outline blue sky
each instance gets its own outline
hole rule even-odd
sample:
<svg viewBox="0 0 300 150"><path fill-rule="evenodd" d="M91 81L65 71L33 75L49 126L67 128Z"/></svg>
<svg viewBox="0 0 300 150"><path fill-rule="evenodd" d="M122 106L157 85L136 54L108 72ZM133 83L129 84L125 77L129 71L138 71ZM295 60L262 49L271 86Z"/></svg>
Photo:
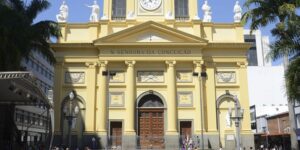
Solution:
<svg viewBox="0 0 300 150"><path fill-rule="evenodd" d="M208 0L209 5L212 7L212 12L213 22L233 22L233 9L235 2L235 0ZM68 21L71 22L76 22L78 23L83 22L87 22L89 18L90 12L90 8L86 7L85 4L91 5L93 2L93 0L66 0L67 3L69 7L69 16ZM51 0L50 3L51 3L51 7L47 10L43 12L37 17L37 21L45 19L56 20L55 15L59 12L59 8L62 2L62 0ZM199 17L203 19L203 14L201 8L201 6L204 2L204 0L199 0L198 4L199 6ZM263 34L265 35L269 35L270 33L269 34L270 27L267 27L262 29ZM100 11L102 11L102 5L104 0L97 0L100 5L101 9ZM246 0L240 0L240 4L242 5L245 1ZM133 2L136 0L126 0L129 2Z"/></svg>
<svg viewBox="0 0 300 150"><path fill-rule="evenodd" d="M226 23L233 22L233 9L235 2L235 0L208 0L209 5L212 7L212 12L213 22L222 22ZM74 22L78 23L83 22L88 22L91 9L85 6L86 4L91 5L93 2L93 0L66 0L67 3L69 7L69 15L68 22ZM50 8L47 10L43 12L37 17L36 21L48 19L47 20L56 20L55 16L59 12L59 8L62 2L62 0L49 0L51 4ZM269 25L269 26L262 28L261 29L263 35L269 35L271 41L274 39L271 37L270 30L273 26L274 25ZM203 14L201 8L201 7L204 2L204 0L200 0L198 1L199 9L199 17L203 19ZM99 3L101 10L99 11L102 11L102 5L104 0L98 0L98 5ZM246 0L239 0L241 5L243 5L245 1ZM129 2L135 2L135 0L126 0ZM245 28L246 28L250 25L246 25ZM245 8L242 9L245 10Z"/></svg>

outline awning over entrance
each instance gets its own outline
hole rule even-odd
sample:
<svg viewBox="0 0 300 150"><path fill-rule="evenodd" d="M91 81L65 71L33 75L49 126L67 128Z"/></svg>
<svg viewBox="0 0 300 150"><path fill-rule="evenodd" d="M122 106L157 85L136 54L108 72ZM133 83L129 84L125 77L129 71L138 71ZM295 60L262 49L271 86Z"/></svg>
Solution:
<svg viewBox="0 0 300 150"><path fill-rule="evenodd" d="M0 104L4 104L25 105L33 105L42 104L49 108L53 107L52 106L52 105L48 100L46 96L41 90L38 86L34 77L30 72L0 72L0 83L1 87L0 94Z"/></svg>

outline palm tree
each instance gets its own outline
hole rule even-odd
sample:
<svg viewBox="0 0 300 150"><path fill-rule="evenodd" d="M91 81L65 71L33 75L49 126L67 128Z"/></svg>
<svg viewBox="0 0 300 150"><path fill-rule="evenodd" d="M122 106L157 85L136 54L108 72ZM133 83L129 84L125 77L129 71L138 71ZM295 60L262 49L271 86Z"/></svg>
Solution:
<svg viewBox="0 0 300 150"><path fill-rule="evenodd" d="M272 23L275 23L276 27L271 30L272 35L275 37L275 41L271 45L271 51L267 56L273 60L276 60L285 56L292 56L296 54L300 53L300 19L297 15L295 9L300 7L300 0L247 0L245 5L248 9L246 13L243 16L243 21L245 22L250 21L250 29L254 30ZM300 100L296 98L299 94L295 93L296 89L291 87L296 87L300 86L299 82L287 82L287 94L290 101ZM296 65L291 65L287 69L286 81L291 81L294 79L290 79L292 72L290 72L296 68L289 68Z"/></svg>
<svg viewBox="0 0 300 150"><path fill-rule="evenodd" d="M0 0L0 65L0 70L5 71L19 70L21 60L28 57L32 51L39 51L46 56L51 63L55 63L55 59L51 50L49 42L51 37L57 38L61 35L59 27L57 23L53 21L46 20L34 23L34 20L39 13L49 8L50 4L47 0L31 0L29 4L28 4L22 0Z"/></svg>
<svg viewBox="0 0 300 150"><path fill-rule="evenodd" d="M300 4L300 0L247 0L245 5L248 9L246 13L243 16L243 21L245 22L250 21L250 27L251 31L265 26L269 24L275 23L276 27L271 30L272 34L276 39L271 45L271 51L268 56L274 60L279 58L296 55L300 53L300 24L299 17L296 13L296 8L299 8ZM300 57L296 57L294 61L291 62L286 71L285 77L286 79L287 95L289 99L290 120L292 129L296 128L295 127L295 121L293 111L293 104L300 96L298 88L300 84L299 74L300 70L298 66L300 65ZM291 135L291 139L292 149L299 149L297 140L296 135L294 130L292 130Z"/></svg>
<svg viewBox="0 0 300 150"><path fill-rule="evenodd" d="M298 56L295 60L291 61L289 65L289 67L286 73L286 78L287 88L289 89L287 94L291 100L292 99L293 99L299 102L300 92L300 57Z"/></svg>
<svg viewBox="0 0 300 150"><path fill-rule="evenodd" d="M299 0L247 0L244 5L247 9L242 18L244 23L245 22L251 21L250 27L250 31L258 29L259 27L263 27L269 25L267 24L275 23L277 22L282 23L289 19L290 17L295 15L295 11L298 6L299 8L300 2Z"/></svg>

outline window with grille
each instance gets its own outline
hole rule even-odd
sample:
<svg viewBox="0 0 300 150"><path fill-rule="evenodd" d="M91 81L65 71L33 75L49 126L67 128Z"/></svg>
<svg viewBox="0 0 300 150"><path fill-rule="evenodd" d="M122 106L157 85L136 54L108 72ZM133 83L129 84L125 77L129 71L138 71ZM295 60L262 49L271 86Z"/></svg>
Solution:
<svg viewBox="0 0 300 150"><path fill-rule="evenodd" d="M122 20L126 18L126 0L112 0L112 20Z"/></svg>
<svg viewBox="0 0 300 150"><path fill-rule="evenodd" d="M175 0L175 18L178 19L184 20L189 18L188 9L188 0Z"/></svg>

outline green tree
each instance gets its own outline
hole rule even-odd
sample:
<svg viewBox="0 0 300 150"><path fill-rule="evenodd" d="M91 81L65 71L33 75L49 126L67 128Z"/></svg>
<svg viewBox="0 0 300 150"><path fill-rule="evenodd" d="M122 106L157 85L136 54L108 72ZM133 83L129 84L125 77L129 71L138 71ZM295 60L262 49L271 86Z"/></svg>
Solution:
<svg viewBox="0 0 300 150"><path fill-rule="evenodd" d="M35 22L34 21L38 14L43 11L50 7L50 3L46 0L31 0L28 4L22 0L0 0L0 65L0 71L7 71L20 70L20 63L22 59L27 59L32 51L39 51L46 56L51 63L55 63L55 59L52 51L50 47L50 38L57 38L61 35L59 26L56 22L52 21L46 20Z"/></svg>
<svg viewBox="0 0 300 150"><path fill-rule="evenodd" d="M271 45L271 51L267 56L273 60L276 60L285 56L292 56L300 53L300 17L296 14L296 10L300 5L300 0L247 0L244 6L248 8L243 17L243 22L250 22L250 29L255 30L261 27L274 23L275 27L271 31L272 35L275 37L275 41ZM294 59L288 67L285 75L286 79L287 95L290 101L300 100L299 97L298 86L300 86L299 82L290 82L294 81L296 74L295 70L297 70L297 62L299 66L299 61L296 60L300 58L296 56Z"/></svg>

